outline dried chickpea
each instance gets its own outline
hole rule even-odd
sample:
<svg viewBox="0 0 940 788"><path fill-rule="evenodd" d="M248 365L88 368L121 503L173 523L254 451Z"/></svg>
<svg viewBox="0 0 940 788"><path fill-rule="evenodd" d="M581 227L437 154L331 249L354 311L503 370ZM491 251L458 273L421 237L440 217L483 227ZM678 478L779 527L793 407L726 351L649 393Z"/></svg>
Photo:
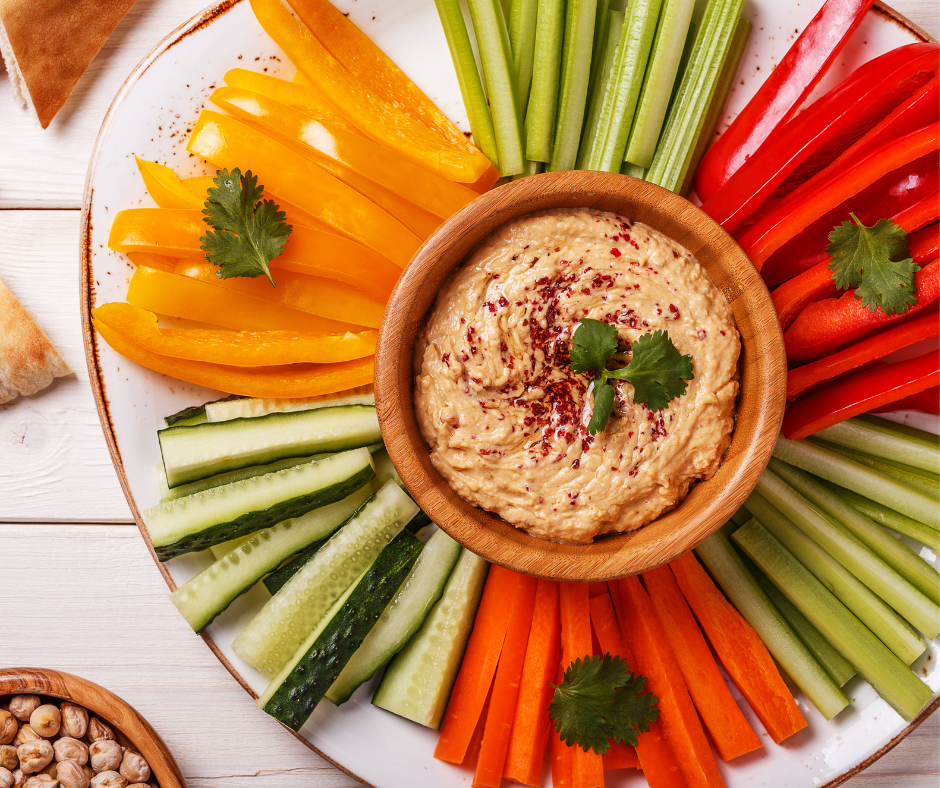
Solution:
<svg viewBox="0 0 940 788"><path fill-rule="evenodd" d="M120 766L119 772L129 783L134 782L138 783L145 782L150 778L151 770L146 760L138 753L132 751L128 751L124 753L122 762Z"/></svg>
<svg viewBox="0 0 940 788"><path fill-rule="evenodd" d="M132 783L134 784L130 784L125 788L153 788L149 783Z"/></svg>
<svg viewBox="0 0 940 788"><path fill-rule="evenodd" d="M76 739L80 739L84 737L88 729L89 717L87 710L80 706L67 702L63 702L61 706L61 728L60 732L64 735Z"/></svg>
<svg viewBox="0 0 940 788"><path fill-rule="evenodd" d="M40 774L28 778L25 784L25 788L58 788L59 784L58 780L46 774Z"/></svg>
<svg viewBox="0 0 940 788"><path fill-rule="evenodd" d="M26 778L21 769L17 768L17 769L13 771L14 784L14 788L21 788L25 783Z"/></svg>
<svg viewBox="0 0 940 788"><path fill-rule="evenodd" d="M123 752L121 746L115 741L104 739L92 743L89 748L90 764L93 770L97 773L112 771L117 771L123 759Z"/></svg>
<svg viewBox="0 0 940 788"><path fill-rule="evenodd" d="M89 781L95 776L94 772L89 765L85 764L82 768L85 775Z"/></svg>
<svg viewBox="0 0 940 788"><path fill-rule="evenodd" d="M39 740L42 738L32 729L30 725L26 724L21 726L12 743L17 746Z"/></svg>
<svg viewBox="0 0 940 788"><path fill-rule="evenodd" d="M10 744L18 731L18 724L15 717L8 710L0 710L0 744Z"/></svg>
<svg viewBox="0 0 940 788"><path fill-rule="evenodd" d="M53 778L57 779L58 764L54 760L38 773L42 775L47 775Z"/></svg>
<svg viewBox="0 0 940 788"><path fill-rule="evenodd" d="M33 711L41 705L39 697L35 695L15 695L10 700L10 706L9 711L18 719L22 721L28 721Z"/></svg>
<svg viewBox="0 0 940 788"><path fill-rule="evenodd" d="M117 771L107 771L96 775L90 782L90 788L126 788L128 782Z"/></svg>
<svg viewBox="0 0 940 788"><path fill-rule="evenodd" d="M50 738L59 732L61 721L61 717L59 708L51 704L43 704L35 709L32 713L29 719L29 723L32 729L43 738Z"/></svg>
<svg viewBox="0 0 940 788"><path fill-rule="evenodd" d="M57 777L59 781L61 788L88 788L90 780L83 770L82 765L75 761L69 760L64 760L59 763Z"/></svg>
<svg viewBox="0 0 940 788"><path fill-rule="evenodd" d="M36 741L32 741L17 747L17 753L20 763L20 768L24 774L33 774L42 770L51 762L54 754L52 745L46 740L41 739Z"/></svg>
<svg viewBox="0 0 940 788"><path fill-rule="evenodd" d="M14 788L14 777L12 772L4 767L0 767L0 788Z"/></svg>
<svg viewBox="0 0 940 788"><path fill-rule="evenodd" d="M89 755L88 747L85 743L73 738L64 735L53 743L53 747L56 761L61 762L67 760L71 760L76 761L79 765L83 765L87 763Z"/></svg>
<svg viewBox="0 0 940 788"><path fill-rule="evenodd" d="M5 768L11 771L17 768L19 761L15 747L6 743L5 745L0 745L0 767Z"/></svg>
<svg viewBox="0 0 940 788"><path fill-rule="evenodd" d="M87 735L90 741L93 742L104 740L115 740L115 736L112 730L106 725L96 718L91 718L88 727Z"/></svg>

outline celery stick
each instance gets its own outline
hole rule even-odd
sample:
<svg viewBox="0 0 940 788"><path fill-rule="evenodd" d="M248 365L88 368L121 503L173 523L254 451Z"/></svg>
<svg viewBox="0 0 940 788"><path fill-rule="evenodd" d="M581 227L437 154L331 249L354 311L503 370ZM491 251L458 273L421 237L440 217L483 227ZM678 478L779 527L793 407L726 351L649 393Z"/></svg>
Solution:
<svg viewBox="0 0 940 788"><path fill-rule="evenodd" d="M727 56L743 5L743 0L710 0L688 66L683 75L676 101L669 113L647 176L648 180L672 191L678 191L684 183L699 136Z"/></svg>
<svg viewBox="0 0 940 788"><path fill-rule="evenodd" d="M828 553L930 640L940 634L940 606L933 602L857 539L832 524L824 514L778 476L779 461L772 459L754 489L793 524Z"/></svg>
<svg viewBox="0 0 940 788"><path fill-rule="evenodd" d="M752 518L752 516L745 507L740 507L735 513L731 515L731 520L736 527L741 527Z"/></svg>
<svg viewBox="0 0 940 788"><path fill-rule="evenodd" d="M612 76L605 97L598 128L598 138L586 167L590 169L619 173L627 145L643 83L663 0L634 0L628 7L622 35L613 68Z"/></svg>
<svg viewBox="0 0 940 788"><path fill-rule="evenodd" d="M596 51L601 53L601 62L589 96L587 114L582 135L577 164L578 169L586 169L597 139L597 132L605 95L612 76L614 61L621 38L625 16L622 11L611 10L609 14L606 37L601 46L596 47Z"/></svg>
<svg viewBox="0 0 940 788"><path fill-rule="evenodd" d="M771 653L797 685L828 721L848 705L849 701L820 663L816 660L753 578L724 534L718 531L694 550L738 611L754 628Z"/></svg>
<svg viewBox="0 0 940 788"><path fill-rule="evenodd" d="M435 0L455 68L461 92L470 123L474 141L483 152L494 164L498 165L496 139L491 116L464 19L458 0Z"/></svg>
<svg viewBox="0 0 940 788"><path fill-rule="evenodd" d="M608 36L610 20L610 0L597 0L597 5L595 13L595 21L591 65L587 96L589 101L593 93L597 75L602 65L604 54L604 49L603 45Z"/></svg>
<svg viewBox="0 0 940 788"><path fill-rule="evenodd" d="M747 500L748 508L758 521L779 540L893 652L906 664L911 664L926 648L925 642L913 628L813 540L807 536L756 491Z"/></svg>
<svg viewBox="0 0 940 788"><path fill-rule="evenodd" d="M538 174L542 171L543 163L526 159L524 162L523 171L513 176L513 180L516 180L533 175Z"/></svg>
<svg viewBox="0 0 940 788"><path fill-rule="evenodd" d="M554 136L564 34L565 0L539 0L538 8L532 80L525 123L526 143L525 158L535 161L547 162L551 159Z"/></svg>
<svg viewBox="0 0 940 788"><path fill-rule="evenodd" d="M940 508L933 497L886 475L813 444L802 441L789 440L779 436L773 454L778 459L845 487L936 529L940 527Z"/></svg>
<svg viewBox="0 0 940 788"><path fill-rule="evenodd" d="M768 577L781 591L840 652L872 686L905 720L912 720L931 699L933 691L892 653L828 590L770 532L755 521L736 531L734 539Z"/></svg>
<svg viewBox="0 0 940 788"><path fill-rule="evenodd" d="M640 179L645 179L647 171L646 168L641 167L630 162L623 162L620 169L620 174L627 175Z"/></svg>
<svg viewBox="0 0 940 788"><path fill-rule="evenodd" d="M508 34L500 0L469 0L468 4L482 62L494 127L500 171L503 176L513 175L522 171L524 158L522 141L521 116L515 98L513 66Z"/></svg>
<svg viewBox="0 0 940 788"><path fill-rule="evenodd" d="M940 494L940 481L931 472L894 462L890 463L869 454L824 441L813 438L807 438L810 442L842 456L872 468L886 475L936 497Z"/></svg>
<svg viewBox="0 0 940 788"><path fill-rule="evenodd" d="M816 433L815 437L826 441L925 470L937 475L940 470L940 436L935 435L871 416L852 418Z"/></svg>
<svg viewBox="0 0 940 788"><path fill-rule="evenodd" d="M651 164L678 72L683 48L690 26L695 0L665 0L638 104L624 159L646 169Z"/></svg>
<svg viewBox="0 0 940 788"><path fill-rule="evenodd" d="M595 15L597 8L597 0L567 0L566 23L557 119L552 155L549 167L549 171L570 170L575 168L584 119L594 40Z"/></svg>
<svg viewBox="0 0 940 788"><path fill-rule="evenodd" d="M807 499L868 547L936 604L940 602L940 572L902 542L886 533L883 529L805 471L774 460L774 472Z"/></svg>
<svg viewBox="0 0 940 788"><path fill-rule="evenodd" d="M513 56L513 65L515 76L515 95L520 114L524 115L527 104L532 79L538 0L512 0L509 15L509 31L510 45Z"/></svg>

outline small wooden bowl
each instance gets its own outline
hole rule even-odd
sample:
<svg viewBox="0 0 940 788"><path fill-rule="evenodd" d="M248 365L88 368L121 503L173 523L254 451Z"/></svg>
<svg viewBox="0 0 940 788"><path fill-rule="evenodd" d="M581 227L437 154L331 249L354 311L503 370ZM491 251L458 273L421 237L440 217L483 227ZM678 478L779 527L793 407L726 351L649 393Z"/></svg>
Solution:
<svg viewBox="0 0 940 788"><path fill-rule="evenodd" d="M162 788L186 788L186 783L178 766L163 740L144 718L132 707L110 691L90 681L65 672L38 668L12 668L0 670L0 697L19 694L29 694L68 701L81 706L113 728L119 744L137 751L150 765L152 776Z"/></svg>
<svg viewBox="0 0 940 788"><path fill-rule="evenodd" d="M756 269L730 235L700 209L681 197L652 184L617 174L581 171L544 174L515 181L481 196L445 222L416 254L392 293L380 330L376 356L375 387L378 416L390 457L410 492L432 520L463 545L489 561L526 574L566 581L606 580L647 571L687 551L715 532L745 500L768 462L779 430L785 405L786 367L782 335L770 296ZM721 468L710 480L697 483L679 506L633 533L601 537L589 545L562 544L536 538L462 499L431 464L429 450L420 433L413 407L413 355L417 336L438 293L448 277L489 234L503 224L530 213L562 207L589 207L613 212L660 230L693 253L731 304L742 340L741 383L735 432Z"/></svg>

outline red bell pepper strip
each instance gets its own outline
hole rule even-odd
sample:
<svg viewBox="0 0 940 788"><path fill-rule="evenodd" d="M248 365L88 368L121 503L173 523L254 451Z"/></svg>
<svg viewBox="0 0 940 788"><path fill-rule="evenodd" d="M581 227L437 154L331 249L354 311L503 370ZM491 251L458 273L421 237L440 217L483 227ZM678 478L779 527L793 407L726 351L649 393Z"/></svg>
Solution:
<svg viewBox="0 0 940 788"><path fill-rule="evenodd" d="M940 384L940 354L935 350L912 359L894 364L886 364L854 374L803 396L790 406L784 418L782 429L784 436L791 439L804 438L853 416L897 401Z"/></svg>
<svg viewBox="0 0 940 788"><path fill-rule="evenodd" d="M927 83L940 71L940 47L933 43L917 43L895 49L863 65L845 80L799 115L776 131L729 179L702 207L729 232L734 232L768 199L780 200L780 191L788 192L826 166ZM892 139L926 125L928 120L887 138Z"/></svg>
<svg viewBox="0 0 940 788"><path fill-rule="evenodd" d="M940 415L940 386L936 386L908 396L886 405L881 405L867 412L871 413L880 413L905 410L913 410Z"/></svg>
<svg viewBox="0 0 940 788"><path fill-rule="evenodd" d="M696 192L703 201L709 199L750 156L754 154L776 128L793 117L872 5L872 0L827 0L745 108L704 156L696 172L694 183Z"/></svg>
<svg viewBox="0 0 940 788"><path fill-rule="evenodd" d="M838 290L828 266L829 262L826 258L811 268L788 280L775 289L771 296L783 331L787 330L793 322L808 304L837 295Z"/></svg>
<svg viewBox="0 0 940 788"><path fill-rule="evenodd" d="M856 297L854 288L838 298L827 299L808 305L783 335L788 361L792 363L806 363L838 351L886 324L898 322L925 309L937 300L940 290L940 263L936 260L915 273L915 293L918 301L904 313L888 315L878 308L873 312Z"/></svg>
<svg viewBox="0 0 940 788"><path fill-rule="evenodd" d="M906 231L912 233L924 228L940 218L940 190L933 192L930 196L923 199L906 209L898 213L893 217L894 221ZM925 157L936 163L937 157Z"/></svg>
<svg viewBox="0 0 940 788"><path fill-rule="evenodd" d="M931 309L865 339L843 350L808 364L789 370L787 380L787 401L793 401L807 391L843 374L924 339L940 335L940 316L936 309Z"/></svg>
<svg viewBox="0 0 940 788"><path fill-rule="evenodd" d="M934 223L912 234L908 238L911 257L915 263L922 264L933 259L937 259L940 254L940 224Z"/></svg>
<svg viewBox="0 0 940 788"><path fill-rule="evenodd" d="M814 188L801 200L787 199L743 234L738 242L759 270L772 254L815 221L888 174L936 151L940 145L940 123L932 125L880 146L861 159L843 166L828 168L816 176Z"/></svg>

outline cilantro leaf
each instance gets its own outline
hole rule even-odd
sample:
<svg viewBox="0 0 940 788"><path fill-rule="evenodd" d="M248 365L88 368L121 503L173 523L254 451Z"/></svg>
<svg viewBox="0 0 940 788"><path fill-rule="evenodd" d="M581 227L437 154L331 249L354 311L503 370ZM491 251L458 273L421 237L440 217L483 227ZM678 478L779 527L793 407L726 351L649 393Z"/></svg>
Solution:
<svg viewBox="0 0 940 788"><path fill-rule="evenodd" d="M588 318L579 321L578 326L573 336L570 354L572 362L571 367L574 372L581 373L590 370L602 371L605 367L608 357L617 351L617 331L615 326L605 322Z"/></svg>
<svg viewBox="0 0 940 788"><path fill-rule="evenodd" d="M592 415L587 428L589 433L593 435L600 431L602 431L608 420L613 407L615 393L613 387L605 382L594 386L594 406Z"/></svg>
<svg viewBox="0 0 940 788"><path fill-rule="evenodd" d="M628 380L634 387L634 401L644 403L652 412L664 409L674 397L682 396L686 391L688 381L693 379L691 355L681 355L665 331L661 330L640 336L633 344L631 360L627 367L608 373L607 377Z"/></svg>
<svg viewBox="0 0 940 788"><path fill-rule="evenodd" d="M634 676L623 659L606 655L574 660L566 670L562 684L556 687L549 709L549 715L562 740L569 746L578 745L585 751L592 749L599 754L604 754L609 747L609 740L636 745L638 731L649 731L649 725L659 719L658 698L644 692L646 677Z"/></svg>
<svg viewBox="0 0 940 788"><path fill-rule="evenodd" d="M850 220L837 225L830 234L826 251L830 258L829 268L838 289L855 288L855 295L873 312L880 308L888 315L906 312L917 300L914 294L915 280L914 275L920 268L910 259L906 232L891 220L881 219L871 227L866 227L853 213Z"/></svg>
<svg viewBox="0 0 940 788"><path fill-rule="evenodd" d="M204 221L213 228L200 238L201 248L209 261L221 268L217 273L220 278L266 276L274 287L274 281L268 266L269 262L284 251L292 226L286 223L286 216L272 200L262 200L263 187L257 184L258 178L249 171L243 176L237 167L229 173L226 169L218 171L214 181L215 186L208 189L207 198L203 209Z"/></svg>

